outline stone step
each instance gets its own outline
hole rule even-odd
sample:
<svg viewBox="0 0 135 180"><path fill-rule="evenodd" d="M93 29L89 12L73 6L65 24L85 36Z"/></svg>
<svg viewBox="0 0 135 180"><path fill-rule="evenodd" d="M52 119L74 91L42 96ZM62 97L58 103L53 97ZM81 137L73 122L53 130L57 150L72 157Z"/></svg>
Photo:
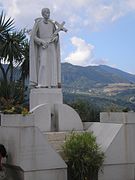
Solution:
<svg viewBox="0 0 135 180"><path fill-rule="evenodd" d="M45 132L44 135L47 136L48 140L51 141L61 141L65 140L66 136L71 132Z"/></svg>
<svg viewBox="0 0 135 180"><path fill-rule="evenodd" d="M53 148L54 149L59 153L61 154L62 150L62 146L64 143L66 139L71 133L72 132L45 132L44 134L47 138L49 142ZM84 132L82 131L75 131L79 133Z"/></svg>
<svg viewBox="0 0 135 180"><path fill-rule="evenodd" d="M47 138L52 147L58 152L61 152L62 150L62 145L64 144L66 137L71 133L67 132L47 132L43 134L47 137Z"/></svg>

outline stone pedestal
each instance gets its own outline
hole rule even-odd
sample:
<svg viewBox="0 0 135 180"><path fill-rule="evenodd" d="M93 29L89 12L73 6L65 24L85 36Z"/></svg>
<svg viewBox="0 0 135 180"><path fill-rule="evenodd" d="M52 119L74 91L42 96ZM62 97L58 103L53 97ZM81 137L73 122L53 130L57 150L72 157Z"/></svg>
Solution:
<svg viewBox="0 0 135 180"><path fill-rule="evenodd" d="M58 104L62 104L63 102L62 90L59 88L60 89L56 88L50 88L52 89L46 88L38 88L36 89L31 89L30 96L30 110L31 110L39 105L46 104L53 104L51 105Z"/></svg>
<svg viewBox="0 0 135 180"><path fill-rule="evenodd" d="M40 128L41 131L43 132L47 132L52 131L50 132L61 131L71 131L73 130L78 131L82 131L83 129L82 121L77 113L74 109L67 105L63 104L63 101L62 90L57 88L50 88L52 89L46 88L39 88L35 89L32 89L30 93L30 111L34 114L35 120L35 125Z"/></svg>

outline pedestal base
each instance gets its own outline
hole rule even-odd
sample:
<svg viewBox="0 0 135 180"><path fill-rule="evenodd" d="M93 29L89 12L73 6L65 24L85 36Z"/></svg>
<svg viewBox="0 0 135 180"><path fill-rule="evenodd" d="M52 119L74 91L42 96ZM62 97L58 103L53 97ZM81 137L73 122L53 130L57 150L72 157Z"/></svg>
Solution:
<svg viewBox="0 0 135 180"><path fill-rule="evenodd" d="M53 89L42 88L38 88L36 89L32 89L30 95L30 111L33 112L35 119L35 123L37 127L39 127L42 132L57 131L73 131L71 130L81 131L83 130L83 126L80 118L76 111L72 108L67 105L64 105L63 102L62 90L61 89L51 88Z"/></svg>
<svg viewBox="0 0 135 180"><path fill-rule="evenodd" d="M39 105L44 104L51 104L53 106L55 104L62 104L63 102L62 90L57 88L50 88L52 89L46 88L38 88L36 89L31 89L30 96L30 110L31 110Z"/></svg>

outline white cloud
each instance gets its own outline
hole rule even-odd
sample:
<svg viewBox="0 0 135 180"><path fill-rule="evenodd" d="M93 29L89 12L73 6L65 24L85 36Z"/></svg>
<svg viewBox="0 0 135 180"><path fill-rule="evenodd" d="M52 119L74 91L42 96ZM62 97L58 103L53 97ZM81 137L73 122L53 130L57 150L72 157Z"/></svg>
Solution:
<svg viewBox="0 0 135 180"><path fill-rule="evenodd" d="M81 65L83 66L90 65L92 60L93 54L94 46L85 42L86 41L82 39L77 37L72 37L71 40L72 45L76 48L75 51L71 52L68 56L68 57L65 58L65 61L75 65Z"/></svg>
<svg viewBox="0 0 135 180"><path fill-rule="evenodd" d="M135 10L135 0L124 0L126 1L126 5L130 8L134 10Z"/></svg>
<svg viewBox="0 0 135 180"><path fill-rule="evenodd" d="M17 0L13 0L7 1L9 0L3 0L2 3L3 6L7 13L7 15L13 18L19 15L20 13L19 7L17 5Z"/></svg>
<svg viewBox="0 0 135 180"><path fill-rule="evenodd" d="M91 62L93 66L94 65L108 65L109 61L106 59L100 58L102 59L95 59Z"/></svg>
<svg viewBox="0 0 135 180"><path fill-rule="evenodd" d="M123 16L127 13L135 10L135 0L115 0L111 1L99 0L69 0L65 1L61 0L50 0L52 1L46 0L22 0L1 0L1 3L3 7L6 11L8 15L14 18L15 18L16 23L22 26L27 26L31 27L33 24L33 22L36 17L40 16L40 10L44 7L48 7L50 8L52 13L52 17L60 21L64 19L67 23L67 27L72 27L72 29L80 28L80 30L87 27L91 30L106 22L112 22Z"/></svg>
<svg viewBox="0 0 135 180"><path fill-rule="evenodd" d="M109 60L104 58L95 58L94 53L95 47L91 44L87 43L86 41L81 38L77 37L73 37L70 39L72 44L75 49L75 50L70 53L69 54L65 59L64 62L66 62L76 65L85 66L89 66L89 65L93 66L102 65L107 65L112 66L112 64L109 64Z"/></svg>
<svg viewBox="0 0 135 180"><path fill-rule="evenodd" d="M33 26L35 17L36 18L42 15L40 12L43 7L48 7L51 11L51 18L56 20L60 22L66 21L66 26L69 30L67 34L64 38L69 38L73 36L80 36L80 34L84 34L86 29L87 33L88 32L96 30L103 26L106 23L112 23L125 15L130 12L135 12L135 0L65 0L67 1L61 0L22 0L0 0L0 12L3 8L7 15L15 19L16 25L19 28L23 28L25 27L29 29ZM76 49L68 55L69 56L65 59L69 62L76 64L84 65L88 65L96 63L108 63L106 62L96 62L93 57L94 46L77 37L73 37L71 42ZM64 53L67 54L66 47Z"/></svg>
<svg viewBox="0 0 135 180"><path fill-rule="evenodd" d="M76 8L81 8L81 9L85 7L85 8L93 2L95 1L93 0L72 0L71 3L72 6Z"/></svg>
<svg viewBox="0 0 135 180"><path fill-rule="evenodd" d="M103 22L110 18L112 13L113 9L111 5L97 4L97 7L92 8L94 9L89 8L88 12L89 12L93 20L96 24ZM96 4L95 5L96 7ZM88 15L89 17L89 14Z"/></svg>

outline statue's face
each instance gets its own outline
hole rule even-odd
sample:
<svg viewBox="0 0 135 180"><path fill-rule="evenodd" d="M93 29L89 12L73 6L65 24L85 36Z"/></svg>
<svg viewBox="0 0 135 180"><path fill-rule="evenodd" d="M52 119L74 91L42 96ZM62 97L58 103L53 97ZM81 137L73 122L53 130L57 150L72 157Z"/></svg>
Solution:
<svg viewBox="0 0 135 180"><path fill-rule="evenodd" d="M46 8L42 10L42 15L45 19L49 19L50 15L50 10L47 8Z"/></svg>

